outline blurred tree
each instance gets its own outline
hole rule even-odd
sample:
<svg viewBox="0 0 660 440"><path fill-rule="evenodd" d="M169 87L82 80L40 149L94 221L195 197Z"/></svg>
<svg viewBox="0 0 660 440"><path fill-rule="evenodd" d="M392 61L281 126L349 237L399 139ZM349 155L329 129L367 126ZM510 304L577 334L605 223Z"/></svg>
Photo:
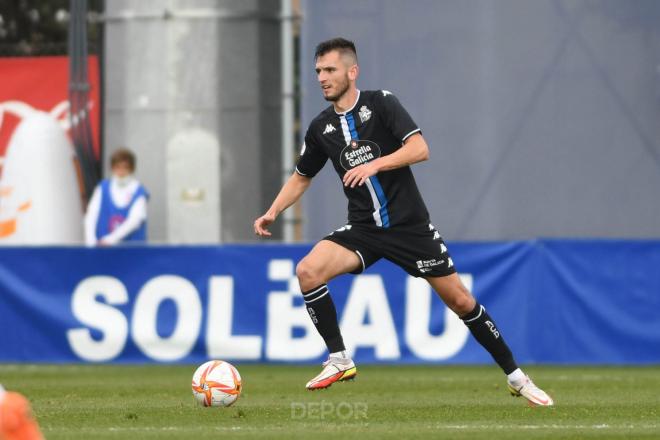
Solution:
<svg viewBox="0 0 660 440"><path fill-rule="evenodd" d="M67 53L67 45L69 10L69 0L18 0L0 2L0 56L62 55ZM98 19L103 9L103 0L88 0L88 45L90 53L98 53L102 23Z"/></svg>

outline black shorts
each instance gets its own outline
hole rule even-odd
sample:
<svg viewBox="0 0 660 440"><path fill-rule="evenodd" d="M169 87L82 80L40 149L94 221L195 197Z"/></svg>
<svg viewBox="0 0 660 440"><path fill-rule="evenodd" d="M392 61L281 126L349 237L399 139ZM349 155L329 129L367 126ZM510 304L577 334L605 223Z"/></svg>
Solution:
<svg viewBox="0 0 660 440"><path fill-rule="evenodd" d="M366 225L352 225L348 224L323 238L329 240L357 253L362 262L362 268L352 273L360 273L380 259L384 258L399 266L409 274L416 277L440 277L449 275L456 272L454 265L443 239L435 228L430 224L415 226L400 226L388 228Z"/></svg>

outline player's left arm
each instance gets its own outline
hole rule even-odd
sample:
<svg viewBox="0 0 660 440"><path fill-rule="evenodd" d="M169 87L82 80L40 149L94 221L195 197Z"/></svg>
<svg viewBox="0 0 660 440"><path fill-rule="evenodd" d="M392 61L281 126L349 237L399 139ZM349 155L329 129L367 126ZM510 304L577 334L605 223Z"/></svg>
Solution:
<svg viewBox="0 0 660 440"><path fill-rule="evenodd" d="M354 168L346 172L343 178L344 185L350 187L361 186L370 177L375 175L379 172L400 168L424 161L429 158L429 149L427 144L420 132L408 136L404 142L403 146L391 154L382 157Z"/></svg>

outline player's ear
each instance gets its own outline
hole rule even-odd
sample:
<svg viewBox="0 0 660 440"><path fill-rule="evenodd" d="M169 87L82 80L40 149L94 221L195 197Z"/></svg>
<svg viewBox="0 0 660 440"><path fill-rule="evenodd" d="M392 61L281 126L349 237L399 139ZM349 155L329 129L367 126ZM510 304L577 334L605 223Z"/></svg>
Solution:
<svg viewBox="0 0 660 440"><path fill-rule="evenodd" d="M359 75L359 66L356 64L355 64L349 68L348 73L349 78L351 81L355 81Z"/></svg>

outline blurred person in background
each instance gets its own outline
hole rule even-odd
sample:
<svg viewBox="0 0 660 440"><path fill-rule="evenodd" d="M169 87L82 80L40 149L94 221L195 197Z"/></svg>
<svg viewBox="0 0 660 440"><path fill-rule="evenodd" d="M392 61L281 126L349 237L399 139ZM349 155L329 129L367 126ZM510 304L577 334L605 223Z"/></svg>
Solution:
<svg viewBox="0 0 660 440"><path fill-rule="evenodd" d="M129 150L125 148L120 148L111 155L111 178L102 180L95 189L88 205L84 221L86 246L111 246L124 243L147 242L147 202L149 195L146 189L134 176L136 161L135 155Z"/></svg>
<svg viewBox="0 0 660 440"><path fill-rule="evenodd" d="M22 395L16 392L12 392L6 391L0 384L0 440L43 440L43 436L36 421L33 416L29 401Z"/></svg>

